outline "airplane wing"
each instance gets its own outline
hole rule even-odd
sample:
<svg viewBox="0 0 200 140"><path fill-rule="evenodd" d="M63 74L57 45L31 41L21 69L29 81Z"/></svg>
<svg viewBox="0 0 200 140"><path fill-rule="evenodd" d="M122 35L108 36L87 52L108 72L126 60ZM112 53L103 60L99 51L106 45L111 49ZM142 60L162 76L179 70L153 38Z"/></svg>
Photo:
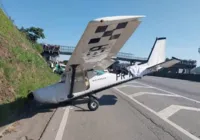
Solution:
<svg viewBox="0 0 200 140"><path fill-rule="evenodd" d="M85 70L96 69L103 70L110 66L114 61L112 58L116 55L128 39L136 29L139 25L141 23L140 18L145 17L143 16L116 16L112 17L106 17L93 20L89 22L87 27L83 34L70 58L66 67L66 71L70 71L70 65L78 65L77 71L78 70Z"/></svg>

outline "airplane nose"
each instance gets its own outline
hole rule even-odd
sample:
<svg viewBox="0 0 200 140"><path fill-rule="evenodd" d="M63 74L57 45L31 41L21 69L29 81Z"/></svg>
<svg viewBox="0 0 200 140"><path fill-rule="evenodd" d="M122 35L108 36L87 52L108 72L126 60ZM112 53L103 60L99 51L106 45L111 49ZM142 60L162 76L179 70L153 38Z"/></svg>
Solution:
<svg viewBox="0 0 200 140"><path fill-rule="evenodd" d="M37 92L33 91L34 92L30 92L27 96L28 100L31 101L36 100L34 101L42 102L42 98L40 96Z"/></svg>
<svg viewBox="0 0 200 140"><path fill-rule="evenodd" d="M65 100L66 98L66 94L67 88L65 83L55 83L57 84L53 84L46 87L41 88L31 92L30 93L28 96L29 99L33 99L37 101L37 102L44 103L58 103L58 99L60 101L61 99Z"/></svg>
<svg viewBox="0 0 200 140"><path fill-rule="evenodd" d="M28 100L34 100L34 97L33 92L30 92L27 96Z"/></svg>
<svg viewBox="0 0 200 140"><path fill-rule="evenodd" d="M45 102L44 97L41 95L44 95L40 92L38 91L34 91L29 94L29 98L38 102L43 103Z"/></svg>
<svg viewBox="0 0 200 140"><path fill-rule="evenodd" d="M32 91L34 92L30 92L27 97L29 101L30 100L34 100L38 102L43 103L44 101L43 97L42 99L42 94L37 91Z"/></svg>

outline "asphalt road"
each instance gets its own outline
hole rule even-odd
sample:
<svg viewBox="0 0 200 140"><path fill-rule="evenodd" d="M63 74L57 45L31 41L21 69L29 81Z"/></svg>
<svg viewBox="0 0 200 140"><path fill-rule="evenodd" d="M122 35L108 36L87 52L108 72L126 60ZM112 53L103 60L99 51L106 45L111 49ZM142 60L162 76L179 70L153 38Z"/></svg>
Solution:
<svg viewBox="0 0 200 140"><path fill-rule="evenodd" d="M133 81L102 92L97 95L99 99L100 105L99 109L93 112L89 111L86 104L83 104L84 100L77 101L74 106L61 107L57 109L53 117L44 132L41 136L41 140L94 140L114 139L115 140L174 140L200 140L200 83L173 79L154 77L145 77L142 79ZM36 137L29 132L30 134L30 139Z"/></svg>
<svg viewBox="0 0 200 140"><path fill-rule="evenodd" d="M159 140L182 139L186 140L193 139L199 139L200 133L200 102L197 101L200 100L199 92L200 83L193 82L173 79L154 77L144 77L143 79L130 82L105 91L98 94L100 103L100 107L97 111L93 112L88 111L86 104L76 104L76 106L71 106L69 110L67 121L65 126L61 126L57 125L57 131L56 135L52 136L47 135L44 139L57 139L80 140L78 139L87 140L91 140L95 139L98 140L109 139L122 140L120 139L128 140L132 139L139 140ZM59 129L59 127L64 127L63 129ZM63 112L66 111L64 107ZM62 120L59 118L55 120Z"/></svg>

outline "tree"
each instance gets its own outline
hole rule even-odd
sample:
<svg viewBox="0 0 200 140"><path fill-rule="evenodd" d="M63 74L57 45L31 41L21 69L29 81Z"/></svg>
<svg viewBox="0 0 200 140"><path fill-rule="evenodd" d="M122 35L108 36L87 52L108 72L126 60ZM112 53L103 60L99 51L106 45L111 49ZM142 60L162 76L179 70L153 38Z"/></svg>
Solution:
<svg viewBox="0 0 200 140"><path fill-rule="evenodd" d="M22 27L18 30L24 33L26 33L26 29L23 27Z"/></svg>
<svg viewBox="0 0 200 140"><path fill-rule="evenodd" d="M26 33L25 34L29 40L35 43L36 43L38 39L42 38L43 40L45 37L45 36L43 32L44 30L42 28L34 27L27 28L25 29L24 27L20 27L22 28L18 30L22 32L22 33Z"/></svg>

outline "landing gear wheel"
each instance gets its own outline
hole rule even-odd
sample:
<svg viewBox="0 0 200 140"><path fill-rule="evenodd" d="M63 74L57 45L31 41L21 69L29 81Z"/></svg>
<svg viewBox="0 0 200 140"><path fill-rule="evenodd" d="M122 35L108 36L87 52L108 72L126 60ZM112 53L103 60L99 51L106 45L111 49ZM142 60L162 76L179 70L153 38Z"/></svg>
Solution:
<svg viewBox="0 0 200 140"><path fill-rule="evenodd" d="M97 99L93 98L90 98L88 103L88 107L90 111L94 111L98 109L99 105L99 101L98 103Z"/></svg>

